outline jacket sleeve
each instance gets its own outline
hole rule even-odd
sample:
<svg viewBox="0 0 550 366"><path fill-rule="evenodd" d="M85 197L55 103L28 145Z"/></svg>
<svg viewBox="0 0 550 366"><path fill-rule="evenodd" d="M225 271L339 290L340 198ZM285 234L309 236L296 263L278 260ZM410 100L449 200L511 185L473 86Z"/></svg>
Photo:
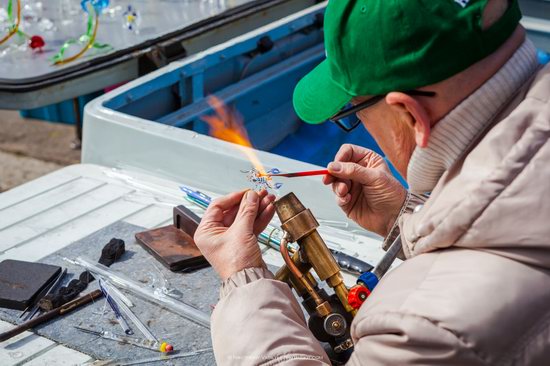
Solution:
<svg viewBox="0 0 550 366"><path fill-rule="evenodd" d="M487 366L484 362L465 345L461 345L461 340L454 334L426 318L399 312L387 312L361 317L352 324L352 334L355 344L354 352L347 364L348 366L365 365L369 366L392 365L452 365Z"/></svg>
<svg viewBox="0 0 550 366"><path fill-rule="evenodd" d="M385 275L359 310L351 325L351 334L355 347L348 366L365 365L371 366L388 365L454 365L487 366L483 349L478 343L476 337L466 330L471 322L476 318L473 312L480 306L477 301L468 297L468 290L472 282L463 279L472 279L471 274L459 264L462 259L472 261L472 255L466 252L462 258L448 251L440 251L421 255L407 260Z"/></svg>
<svg viewBox="0 0 550 366"><path fill-rule="evenodd" d="M212 315L211 322L212 343L217 365L327 365L331 363L320 344L306 326L305 319L301 308L287 284L274 279L272 274L267 269L257 268L249 268L237 273L229 278L223 285L220 292L220 299Z"/></svg>

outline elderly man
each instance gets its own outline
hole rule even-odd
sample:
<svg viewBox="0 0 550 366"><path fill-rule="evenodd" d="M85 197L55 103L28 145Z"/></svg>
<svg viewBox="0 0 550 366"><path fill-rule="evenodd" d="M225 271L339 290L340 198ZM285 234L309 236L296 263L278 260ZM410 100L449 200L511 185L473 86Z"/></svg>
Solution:
<svg viewBox="0 0 550 366"><path fill-rule="evenodd" d="M347 216L368 230L387 237L386 243L400 231L406 261L387 275L361 307L351 326L355 347L349 365L550 365L550 68L538 65L535 50L519 23L520 14L516 0L330 0L325 16L326 60L298 83L293 100L299 117L314 124L329 119L349 131L362 122L409 185L410 194L392 176L383 159L370 150L356 146L343 146L329 167L330 175L324 177L324 184L331 185L338 203ZM224 280L218 304L212 316L213 347L219 365L329 364L326 354L307 328L300 307L286 284L274 280L261 258L255 237L274 214L271 195L239 192L217 200L207 212L196 235L197 244Z"/></svg>

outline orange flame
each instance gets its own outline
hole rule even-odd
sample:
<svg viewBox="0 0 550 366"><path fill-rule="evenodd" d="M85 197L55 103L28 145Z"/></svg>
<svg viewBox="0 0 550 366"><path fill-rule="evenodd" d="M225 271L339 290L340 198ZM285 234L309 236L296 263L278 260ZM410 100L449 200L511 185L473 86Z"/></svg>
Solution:
<svg viewBox="0 0 550 366"><path fill-rule="evenodd" d="M208 96L208 102L215 112L215 114L210 116L203 116L202 119L210 125L210 135L219 139L237 144L239 148L247 157L257 171L262 175L266 174L265 170L254 150L249 138L241 117L238 113L229 109L220 99L213 96Z"/></svg>

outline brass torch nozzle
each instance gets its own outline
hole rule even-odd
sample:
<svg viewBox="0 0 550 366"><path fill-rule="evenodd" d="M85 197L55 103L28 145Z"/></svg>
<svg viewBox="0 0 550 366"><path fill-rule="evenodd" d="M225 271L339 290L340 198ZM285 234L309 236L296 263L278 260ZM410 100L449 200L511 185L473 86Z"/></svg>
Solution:
<svg viewBox="0 0 550 366"><path fill-rule="evenodd" d="M326 245L316 229L319 224L309 209L306 209L303 205L293 193L289 193L278 200L274 202L278 216L281 222L281 227L288 235L287 239L291 242L298 242L300 249L300 253L304 258L312 267L322 281L326 281L328 285L334 289L340 301L348 312L354 314L355 312L349 305L347 301L348 291L343 282L343 278L340 272L340 268ZM301 281L311 295L311 287L309 283L305 278L306 274L302 273L295 264L286 251L282 251L284 260L287 266L297 280ZM318 295L316 294L311 296L315 299Z"/></svg>

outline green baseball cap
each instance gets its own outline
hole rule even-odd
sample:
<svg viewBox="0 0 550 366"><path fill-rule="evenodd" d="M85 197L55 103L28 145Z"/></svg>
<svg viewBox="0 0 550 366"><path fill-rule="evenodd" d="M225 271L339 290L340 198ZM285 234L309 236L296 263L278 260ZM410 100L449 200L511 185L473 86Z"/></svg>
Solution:
<svg viewBox="0 0 550 366"><path fill-rule="evenodd" d="M508 9L489 29L482 30L482 15L488 0L330 0L326 9L324 26L326 59L298 82L293 95L294 107L299 117L308 123L320 123L334 115L355 96L378 95L394 91L412 90L444 80L465 69L494 52L510 37L518 25L521 15L517 0L511 0Z"/></svg>

